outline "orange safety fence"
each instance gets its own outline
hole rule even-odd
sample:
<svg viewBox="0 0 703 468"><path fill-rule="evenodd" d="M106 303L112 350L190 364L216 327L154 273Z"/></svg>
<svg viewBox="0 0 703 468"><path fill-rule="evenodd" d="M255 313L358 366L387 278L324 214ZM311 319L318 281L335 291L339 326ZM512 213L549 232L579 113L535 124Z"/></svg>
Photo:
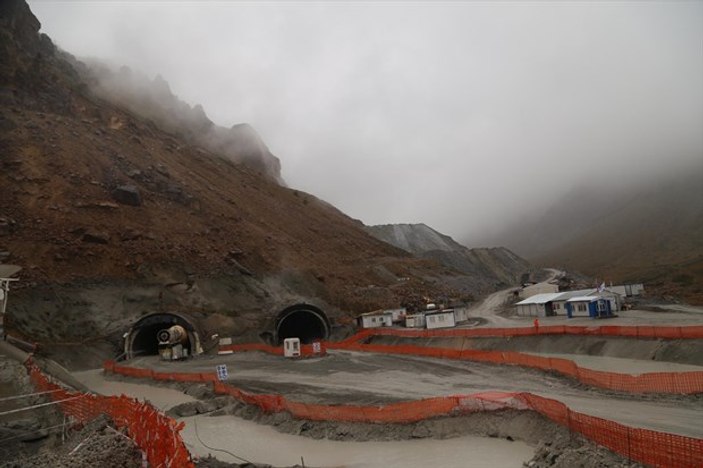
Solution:
<svg viewBox="0 0 703 468"><path fill-rule="evenodd" d="M703 338L703 326L654 326L650 325L630 326L571 326L565 325L543 326L537 327L487 328L462 328L426 329L377 328L363 329L353 336L341 342L343 344L359 341L373 335L421 338L450 337L507 337L545 335L584 335L671 339L688 339Z"/></svg>
<svg viewBox="0 0 703 468"><path fill-rule="evenodd" d="M284 350L282 346L277 347L260 343L249 343L247 344L238 344L222 345L218 348L220 353L229 351L236 352L259 351L275 355L284 356ZM314 344L302 344L300 350L300 357L316 357L326 355L327 347L326 342L318 342Z"/></svg>
<svg viewBox="0 0 703 468"><path fill-rule="evenodd" d="M520 352L443 348L415 345L396 345L362 344L357 342L375 334L367 329L341 342L321 342L322 355L326 354L326 349L335 349L392 354L403 354L437 358L474 361L505 365L516 365L556 372L575 379L584 384L606 389L632 393L658 393L691 394L703 393L703 371L669 372L652 372L635 375L613 372L596 370L579 366L576 362L568 359L533 355ZM283 348L256 343L223 346L219 349L237 352L260 351L282 356ZM131 369L132 377L150 377L148 369Z"/></svg>
<svg viewBox="0 0 703 468"><path fill-rule="evenodd" d="M400 354L449 359L487 362L496 364L515 365L556 372L576 379L581 383L602 388L633 393L661 393L690 394L703 393L703 371L677 372L656 372L634 375L583 368L572 360L532 355L519 352L440 348L410 345L347 344L343 346L329 344L329 348L392 354Z"/></svg>
<svg viewBox="0 0 703 468"><path fill-rule="evenodd" d="M192 382L212 382L215 393L229 395L245 403L253 405L268 413L287 412L296 418L321 421L380 423L410 423L441 416L466 414L475 412L507 409L536 411L551 420L631 460L657 467L673 467L690 468L703 466L703 439L626 426L619 423L574 411L559 401L524 392L486 392L467 395L454 395L376 406L311 404L292 401L281 395L253 394L219 381L208 380L212 374L191 374ZM130 376L129 367L106 363L106 370ZM157 373L164 378L177 374Z"/></svg>
<svg viewBox="0 0 703 468"><path fill-rule="evenodd" d="M108 414L118 428L126 428L127 434L144 453L150 465L159 468L194 467L190 454L179 434L184 425L165 415L149 404L124 396L105 396L66 390L50 380L30 359L25 364L32 382L38 391L51 391L49 398L58 403L63 413L74 418L81 423L86 423L102 414ZM125 375L146 375L139 370L131 368Z"/></svg>

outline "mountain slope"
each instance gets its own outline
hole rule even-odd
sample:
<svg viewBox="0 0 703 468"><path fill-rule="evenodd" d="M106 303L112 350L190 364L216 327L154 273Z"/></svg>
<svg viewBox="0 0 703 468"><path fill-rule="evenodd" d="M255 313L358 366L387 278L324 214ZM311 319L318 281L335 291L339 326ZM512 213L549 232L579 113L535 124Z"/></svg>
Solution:
<svg viewBox="0 0 703 468"><path fill-rule="evenodd" d="M690 301L703 304L703 182L703 165L699 165L682 174L663 176L657 181L631 187L607 188L584 187L559 201L543 216L515 227L499 239L539 264L560 266L616 282L627 281L647 283L655 294L680 295Z"/></svg>
<svg viewBox="0 0 703 468"><path fill-rule="evenodd" d="M421 258L432 259L447 267L462 273L468 277L464 280L469 282L476 293L484 293L519 283L523 275L531 270L529 263L509 250L501 247L497 248L478 248L470 249L456 242L450 237L440 233L424 224L396 224L390 225L367 226L366 230L379 239L390 244L412 253Z"/></svg>
<svg viewBox="0 0 703 468"><path fill-rule="evenodd" d="M87 67L78 61L71 61L76 70L80 72L82 80L88 84L95 95L120 106L128 111L154 123L161 129L175 135L185 141L245 165L283 184L280 161L269 150L256 131L247 124L240 124L227 128L216 125L208 118L201 105L191 107L173 94L167 82L160 75L151 80L144 75L124 67L116 71L92 59Z"/></svg>
<svg viewBox="0 0 703 468"><path fill-rule="evenodd" d="M336 318L384 306L396 306L419 293L440 294L448 290L437 280L453 275L431 262L421 261L366 234L362 224L309 194L286 188L233 154L226 157L195 145L192 139L161 129L156 121L146 119L93 93L82 72L75 70L75 60L55 48L48 37L38 34L39 23L23 1L9 0L0 4L0 201L0 259L25 267L9 306L12 328L38 341L75 342L124 331L124 324L147 311L164 310L225 314L237 320L228 323L230 333L263 330L272 316L294 300L319 302Z"/></svg>

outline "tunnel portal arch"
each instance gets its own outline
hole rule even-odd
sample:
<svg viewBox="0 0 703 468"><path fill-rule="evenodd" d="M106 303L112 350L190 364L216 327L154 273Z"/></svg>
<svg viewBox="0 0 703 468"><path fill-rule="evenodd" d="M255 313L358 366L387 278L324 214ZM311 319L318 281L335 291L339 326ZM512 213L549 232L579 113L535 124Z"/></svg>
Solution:
<svg viewBox="0 0 703 468"><path fill-rule="evenodd" d="M187 340L184 347L188 348L189 355L194 355L202 353L202 349L200 335L195 325L195 321L186 315L181 313L167 312L160 312L147 315L138 320L130 329L125 336L124 349L125 358L130 359L137 356L150 355L155 355L159 353L157 336L160 330L167 329L174 325L180 325L186 330L187 336Z"/></svg>
<svg viewBox="0 0 703 468"><path fill-rule="evenodd" d="M330 322L325 313L318 307L308 304L296 304L281 311L276 318L275 331L275 338L276 344L281 345L284 339L296 337L300 339L302 344L308 344L316 341L329 339L330 330Z"/></svg>

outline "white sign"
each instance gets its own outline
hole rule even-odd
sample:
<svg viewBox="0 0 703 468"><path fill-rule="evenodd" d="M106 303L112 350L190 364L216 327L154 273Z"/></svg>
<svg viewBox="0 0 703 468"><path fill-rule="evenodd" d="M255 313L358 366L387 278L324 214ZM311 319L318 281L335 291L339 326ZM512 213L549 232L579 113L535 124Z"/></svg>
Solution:
<svg viewBox="0 0 703 468"><path fill-rule="evenodd" d="M320 342L313 342L312 345L313 349L313 353L318 354L321 352L321 346Z"/></svg>
<svg viewBox="0 0 703 468"><path fill-rule="evenodd" d="M228 376L228 373L227 366L224 364L220 365L216 365L216 369L218 380L222 381L227 380Z"/></svg>

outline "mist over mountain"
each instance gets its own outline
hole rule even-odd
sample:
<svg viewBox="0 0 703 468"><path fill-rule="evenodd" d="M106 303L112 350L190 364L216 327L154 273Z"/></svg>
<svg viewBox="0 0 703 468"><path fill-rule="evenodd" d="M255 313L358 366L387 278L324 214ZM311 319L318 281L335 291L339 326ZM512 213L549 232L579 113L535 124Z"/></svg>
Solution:
<svg viewBox="0 0 703 468"><path fill-rule="evenodd" d="M248 122L260 133L273 154L283 157L286 183L326 200L365 224L423 222L470 245L503 245L488 236L523 216L540 217L547 207L579 186L605 180L613 186L665 175L703 158L703 79L703 3L686 1L628 2L326 2L320 3L254 2L54 2L35 0L30 3L56 43L80 57L94 57L167 79L173 92L186 102L202 104L212 121L228 129L234 122Z"/></svg>
<svg viewBox="0 0 703 468"><path fill-rule="evenodd" d="M628 281L649 283L662 293L671 295L682 294L691 301L700 303L703 299L703 154L701 164L692 166L685 172L650 179L644 182L619 186L595 183L584 185L555 201L543 214L523 219L504 231L492 237L493 242L503 243L537 264L575 269L583 273L615 282Z"/></svg>
<svg viewBox="0 0 703 468"><path fill-rule="evenodd" d="M208 150L250 167L283 184L280 160L272 154L256 131L249 124L236 124L229 128L216 125L209 119L201 105L191 106L173 94L167 81L158 74L152 81L144 74L124 66L116 70L95 59L87 60L87 67L78 61L73 61L76 69L83 72L83 77L95 94L144 118L152 121L162 129L194 144L200 145Z"/></svg>
<svg viewBox="0 0 703 468"><path fill-rule="evenodd" d="M468 248L458 243L448 236L444 235L424 224L402 224L367 226L365 228L370 234L383 241L414 254L418 257L435 260L444 266L462 273L467 277L462 279L464 286L476 294L481 294L504 287L512 286L520 283L524 276L528 276L535 269L526 261L504 247L488 248Z"/></svg>
<svg viewBox="0 0 703 468"><path fill-rule="evenodd" d="M23 266L4 324L12 332L39 342L82 342L88 337L109 338L119 344L125 325L148 312L165 310L193 314L219 322L217 328L233 335L268 330L276 313L295 302L315 303L324 308L331 320L343 322L356 314L381 307L417 304L424 297L453 296L447 281L462 275L387 244L366 233L361 223L311 194L286 187L238 153L219 154L198 139L217 131L199 107L193 108L177 99L163 80L144 80L123 69L130 87L99 90L87 67L55 46L49 37L39 33L40 23L23 0L8 0L0 4L0 262ZM235 127L234 135L252 135L248 127ZM228 150L231 128L220 143ZM141 94L133 94L135 82L143 87Z"/></svg>

